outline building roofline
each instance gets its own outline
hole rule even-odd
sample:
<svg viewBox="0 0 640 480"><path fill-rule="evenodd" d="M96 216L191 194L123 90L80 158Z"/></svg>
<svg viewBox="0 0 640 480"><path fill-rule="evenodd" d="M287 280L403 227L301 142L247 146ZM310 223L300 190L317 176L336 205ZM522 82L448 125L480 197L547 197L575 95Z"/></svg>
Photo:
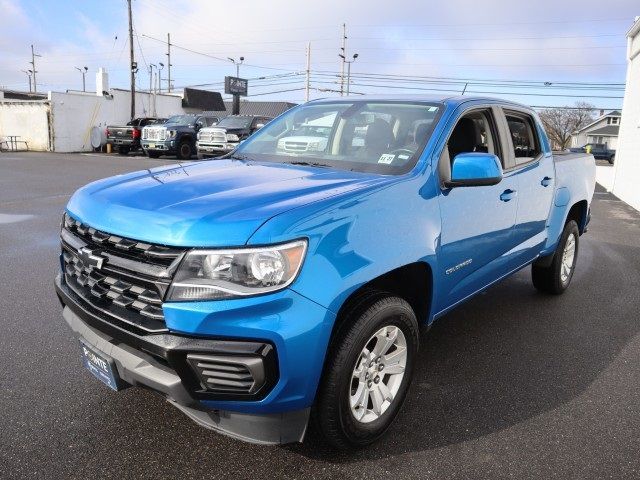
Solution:
<svg viewBox="0 0 640 480"><path fill-rule="evenodd" d="M617 110L612 110L612 111L606 114L600 116L595 120L589 124L574 132L574 134L577 134L582 132L588 128L594 125L603 119L611 116L614 117L620 117L621 119L621 114L622 113ZM619 113L614 113L617 112Z"/></svg>
<svg viewBox="0 0 640 480"><path fill-rule="evenodd" d="M634 22L634 23L627 33L627 37L635 37L640 31L640 16L636 16Z"/></svg>

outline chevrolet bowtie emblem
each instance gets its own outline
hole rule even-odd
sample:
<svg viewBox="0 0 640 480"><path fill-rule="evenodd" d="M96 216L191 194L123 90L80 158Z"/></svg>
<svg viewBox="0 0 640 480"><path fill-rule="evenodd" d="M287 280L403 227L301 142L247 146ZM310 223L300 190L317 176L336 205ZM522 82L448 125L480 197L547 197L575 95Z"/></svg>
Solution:
<svg viewBox="0 0 640 480"><path fill-rule="evenodd" d="M97 269L101 269L105 260L107 260L103 257L95 254L97 252L86 247L83 247L78 250L78 256L86 268L90 270Z"/></svg>

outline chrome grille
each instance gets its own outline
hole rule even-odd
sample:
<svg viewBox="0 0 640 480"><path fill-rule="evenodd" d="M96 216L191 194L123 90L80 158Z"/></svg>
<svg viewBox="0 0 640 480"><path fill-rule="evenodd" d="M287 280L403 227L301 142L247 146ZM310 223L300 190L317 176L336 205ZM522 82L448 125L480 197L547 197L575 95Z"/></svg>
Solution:
<svg viewBox="0 0 640 480"><path fill-rule="evenodd" d="M286 141L284 143L284 148L286 151L299 152L303 152L307 150L308 146L308 142Z"/></svg>
<svg viewBox="0 0 640 480"><path fill-rule="evenodd" d="M150 127L143 128L142 138L146 140L155 140L164 141L165 137L166 127L158 127L154 128Z"/></svg>
<svg viewBox="0 0 640 480"><path fill-rule="evenodd" d="M199 142L204 143L222 143L226 142L226 131L222 129L215 129L217 130L201 131L199 135Z"/></svg>
<svg viewBox="0 0 640 480"><path fill-rule="evenodd" d="M162 306L162 300L170 284L173 271L182 257L183 250L174 248L150 244L112 235L95 229L66 216L61 234L62 244L62 265L65 282L84 302L106 314L103 319L108 321L123 322L149 332L166 331Z"/></svg>

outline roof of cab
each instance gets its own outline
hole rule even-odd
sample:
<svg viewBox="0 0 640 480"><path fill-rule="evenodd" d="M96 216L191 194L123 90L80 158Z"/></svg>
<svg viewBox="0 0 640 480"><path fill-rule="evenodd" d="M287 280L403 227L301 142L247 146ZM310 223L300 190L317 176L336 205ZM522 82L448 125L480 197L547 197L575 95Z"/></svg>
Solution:
<svg viewBox="0 0 640 480"><path fill-rule="evenodd" d="M478 102L495 103L507 105L517 106L530 109L529 106L508 100L492 97L470 96L459 96L445 95L423 94L379 95L363 95L334 98L325 98L312 101L308 103L325 103L342 102L365 101L407 101L424 102L443 103L450 107L456 107L468 102Z"/></svg>

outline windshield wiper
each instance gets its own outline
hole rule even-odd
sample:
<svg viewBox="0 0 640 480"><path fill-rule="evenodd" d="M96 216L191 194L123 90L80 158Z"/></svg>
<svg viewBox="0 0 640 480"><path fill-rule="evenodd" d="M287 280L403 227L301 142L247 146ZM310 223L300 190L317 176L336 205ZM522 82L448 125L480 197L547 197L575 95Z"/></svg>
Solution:
<svg viewBox="0 0 640 480"><path fill-rule="evenodd" d="M229 154L222 157L220 157L226 159L245 160L252 160L248 157L243 155L235 154Z"/></svg>
<svg viewBox="0 0 640 480"><path fill-rule="evenodd" d="M286 163L294 165L312 166L319 167L330 167L330 165L322 163L317 162L297 161L291 161Z"/></svg>

